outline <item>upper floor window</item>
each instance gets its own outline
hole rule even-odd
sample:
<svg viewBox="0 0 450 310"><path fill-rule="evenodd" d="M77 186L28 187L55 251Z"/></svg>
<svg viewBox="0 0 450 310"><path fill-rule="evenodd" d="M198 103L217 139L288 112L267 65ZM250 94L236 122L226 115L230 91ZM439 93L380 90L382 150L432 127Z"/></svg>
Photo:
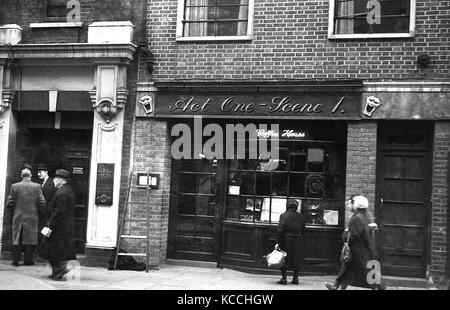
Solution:
<svg viewBox="0 0 450 310"><path fill-rule="evenodd" d="M241 39L246 40L251 39L253 0L179 0L178 16L177 35L177 40L239 40Z"/></svg>
<svg viewBox="0 0 450 310"><path fill-rule="evenodd" d="M330 0L329 38L380 38L403 37L413 37L415 30L415 4L416 0Z"/></svg>
<svg viewBox="0 0 450 310"><path fill-rule="evenodd" d="M68 0L46 0L45 2L45 6L44 11L45 9L44 17L45 15L45 20L50 21L54 20L55 21L65 21L69 10L67 7Z"/></svg>

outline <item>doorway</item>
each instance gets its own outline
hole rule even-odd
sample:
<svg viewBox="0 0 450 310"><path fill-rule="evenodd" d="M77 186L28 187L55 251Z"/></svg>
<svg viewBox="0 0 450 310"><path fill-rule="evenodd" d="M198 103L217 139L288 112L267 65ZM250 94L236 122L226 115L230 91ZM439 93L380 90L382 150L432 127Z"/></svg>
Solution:
<svg viewBox="0 0 450 310"><path fill-rule="evenodd" d="M20 122L17 140L17 149L15 161L16 172L19 176L20 170L24 163L29 163L34 167L33 172L33 181L38 182L36 168L38 164L46 164L49 170L49 176L53 177L55 171L62 168L70 172L71 176L70 184L76 196L75 217L75 240L77 253L84 254L86 241L86 235L88 212L89 182L90 170L90 159L92 139L92 129L81 128L73 129L69 128L63 129L42 128L30 127L34 124Z"/></svg>
<svg viewBox="0 0 450 310"><path fill-rule="evenodd" d="M379 126L379 147L377 169L377 190L376 221L379 225L380 231L377 243L384 274L395 276L403 276L424 278L428 262L430 242L431 190L431 162L433 131L432 122L382 122Z"/></svg>

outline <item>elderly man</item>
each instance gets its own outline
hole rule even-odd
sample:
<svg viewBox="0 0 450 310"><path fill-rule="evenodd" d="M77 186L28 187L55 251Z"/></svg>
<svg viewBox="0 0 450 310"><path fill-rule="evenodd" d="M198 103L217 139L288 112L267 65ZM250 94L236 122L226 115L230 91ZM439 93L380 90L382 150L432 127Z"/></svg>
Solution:
<svg viewBox="0 0 450 310"><path fill-rule="evenodd" d="M13 258L12 265L18 266L21 256L22 245L25 249L24 260L24 265L34 265L34 247L38 242L38 227L39 215L45 207L46 203L45 199L42 193L40 185L31 181L32 173L27 167L21 171L21 175L22 181L14 184L11 187L7 202L7 207L13 214L12 240L13 242Z"/></svg>
<svg viewBox="0 0 450 310"><path fill-rule="evenodd" d="M57 190L50 205L49 218L44 229L46 236L40 254L41 257L48 260L52 268L52 274L48 277L54 280L62 280L65 274L69 271L67 268L67 261L76 259L75 250L75 238L74 227L75 223L74 219L75 203L76 202L75 195L68 183L70 176L69 172L63 169L58 169L55 173L53 181Z"/></svg>
<svg viewBox="0 0 450 310"><path fill-rule="evenodd" d="M287 260L286 265L281 268L282 278L276 283L283 285L287 285L287 273L288 269L293 270L293 275L292 284L299 284L299 278L298 280L299 271L302 267L304 257L302 237L304 233L306 221L305 217L301 213L297 212L299 205L298 201L294 199L290 199L287 204L287 211L280 216L277 232L278 238L278 246L287 253Z"/></svg>
<svg viewBox="0 0 450 310"><path fill-rule="evenodd" d="M48 167L44 164L39 164L37 168L38 174L38 178L42 181L41 186L42 192L47 203L47 205L39 221L39 230L40 232L45 225L49 216L50 204L56 191L56 189L53 183L53 179L48 175ZM41 234L38 235L42 236Z"/></svg>

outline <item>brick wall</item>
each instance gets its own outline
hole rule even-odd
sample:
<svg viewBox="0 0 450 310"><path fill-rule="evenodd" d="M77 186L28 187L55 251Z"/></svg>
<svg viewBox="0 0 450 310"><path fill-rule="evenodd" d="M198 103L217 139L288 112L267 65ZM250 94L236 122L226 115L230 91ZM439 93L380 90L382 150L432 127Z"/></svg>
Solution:
<svg viewBox="0 0 450 310"><path fill-rule="evenodd" d="M32 29L28 26L33 23L45 22L44 15L44 1L40 0L2 0L0 3L0 24L14 23L20 25L23 29L23 43L80 43L87 42L87 30L90 23L96 21L131 21L135 26L135 40L137 43L145 27L145 23L143 23L146 0L78 0L80 3L80 13L83 24L82 28L54 28Z"/></svg>
<svg viewBox="0 0 450 310"><path fill-rule="evenodd" d="M134 151L134 163L133 170L136 172L145 172L148 170L152 173L160 174L160 187L156 190L151 190L149 194L150 208L150 259L149 266L153 268L157 268L165 262L166 257L169 209L170 183L171 160L170 149L170 137L168 131L167 122L163 121L137 118L135 121ZM130 234L147 235L146 222L127 222L125 233ZM128 216L134 219L145 219L147 214L146 205L132 205L133 213L128 212ZM147 201L147 193L145 189L137 189L132 192L131 202L143 202ZM129 242L126 246L126 250L134 250L145 251L145 242ZM133 184L135 185L136 177L134 176Z"/></svg>
<svg viewBox="0 0 450 310"><path fill-rule="evenodd" d="M372 219L374 219L375 201L376 169L377 137L377 122L349 122L348 124L346 174L346 197L356 194L361 194L367 197L369 201L369 207L368 211ZM345 217L347 223L352 214L347 209Z"/></svg>
<svg viewBox="0 0 450 310"><path fill-rule="evenodd" d="M431 268L433 279L437 281L444 273L447 254L448 222L448 186L447 182L448 166L448 154L450 151L450 122L435 122L434 143L432 177L432 223L431 232L432 236L431 241Z"/></svg>
<svg viewBox="0 0 450 310"><path fill-rule="evenodd" d="M445 80L450 77L450 36L448 24L450 19L450 1L417 0L417 35L411 39L375 39L331 40L327 39L328 20L328 0L305 1L291 0L275 0L255 1L253 30L255 38L248 42L208 42L199 43L175 42L177 10L177 0L148 0L148 37L156 57L156 65L155 80L193 80L251 79L262 80L299 79L330 79L357 78L370 80L413 79L432 79ZM432 64L426 69L418 69L416 61L417 56L426 52L432 57Z"/></svg>

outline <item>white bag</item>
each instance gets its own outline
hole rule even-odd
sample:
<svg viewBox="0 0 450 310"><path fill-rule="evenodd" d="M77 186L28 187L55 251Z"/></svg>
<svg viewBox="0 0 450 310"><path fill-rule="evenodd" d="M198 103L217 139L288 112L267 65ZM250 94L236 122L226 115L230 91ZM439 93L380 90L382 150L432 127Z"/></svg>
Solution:
<svg viewBox="0 0 450 310"><path fill-rule="evenodd" d="M276 246L273 251L269 254L267 256L267 261L268 267L274 269L278 269L282 268L285 264L287 253L283 251Z"/></svg>

